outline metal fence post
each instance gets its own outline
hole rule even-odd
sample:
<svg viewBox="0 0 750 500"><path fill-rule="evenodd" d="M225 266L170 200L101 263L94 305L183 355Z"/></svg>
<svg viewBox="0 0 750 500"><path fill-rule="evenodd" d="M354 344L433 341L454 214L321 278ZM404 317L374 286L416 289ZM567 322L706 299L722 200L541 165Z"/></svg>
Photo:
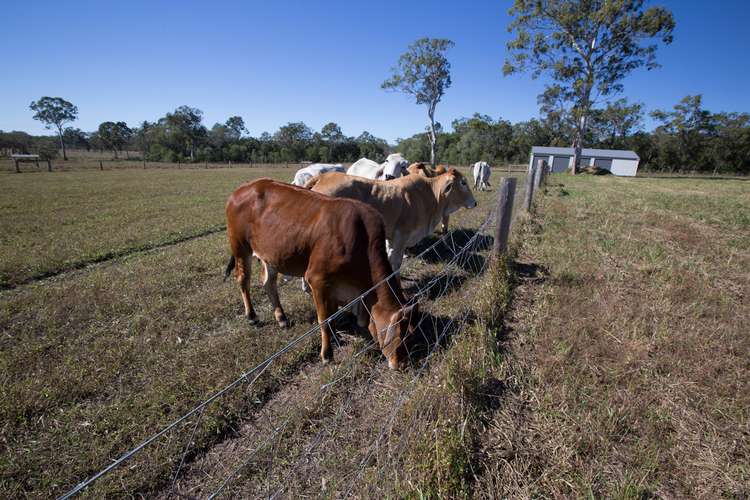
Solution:
<svg viewBox="0 0 750 500"><path fill-rule="evenodd" d="M517 179L509 177L503 177L498 190L496 216L496 224L494 246L494 252L497 257L507 250L512 216L512 211Z"/></svg>

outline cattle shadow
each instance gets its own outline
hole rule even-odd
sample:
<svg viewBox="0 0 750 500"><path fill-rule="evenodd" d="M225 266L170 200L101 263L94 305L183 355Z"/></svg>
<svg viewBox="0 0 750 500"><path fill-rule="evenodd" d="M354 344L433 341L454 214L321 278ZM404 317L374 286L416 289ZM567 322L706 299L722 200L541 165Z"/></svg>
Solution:
<svg viewBox="0 0 750 500"><path fill-rule="evenodd" d="M413 368L419 368L429 355L438 349L443 349L449 346L454 336L461 333L465 326L475 321L476 317L472 312L468 312L466 316L459 319L455 317L436 315L425 311L417 318L415 330L407 345L410 362Z"/></svg>
<svg viewBox="0 0 750 500"><path fill-rule="evenodd" d="M407 249L407 255L416 256L426 251L426 253L421 256L421 260L433 264L450 261L464 247L476 236L476 240L471 244L471 252L477 252L482 251L492 247L494 240L492 236L484 234L477 235L476 230L462 228L451 231L447 237L438 237L435 235L430 235L426 237L416 245ZM435 246L432 250L425 251L442 238L444 240Z"/></svg>

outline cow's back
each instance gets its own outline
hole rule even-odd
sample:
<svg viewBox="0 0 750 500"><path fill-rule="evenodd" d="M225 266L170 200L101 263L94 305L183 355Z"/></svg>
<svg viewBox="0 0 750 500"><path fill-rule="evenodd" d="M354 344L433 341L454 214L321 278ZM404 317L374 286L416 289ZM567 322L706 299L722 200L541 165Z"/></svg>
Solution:
<svg viewBox="0 0 750 500"><path fill-rule="evenodd" d="M369 242L385 238L382 221L377 213L368 206L350 199L335 199L309 190L273 180L264 178L240 186L230 197L226 206L228 231L230 243L234 240L245 244L250 251L282 273L295 276L303 276L312 259L323 260L329 273L343 272L362 264L358 259L366 258Z"/></svg>

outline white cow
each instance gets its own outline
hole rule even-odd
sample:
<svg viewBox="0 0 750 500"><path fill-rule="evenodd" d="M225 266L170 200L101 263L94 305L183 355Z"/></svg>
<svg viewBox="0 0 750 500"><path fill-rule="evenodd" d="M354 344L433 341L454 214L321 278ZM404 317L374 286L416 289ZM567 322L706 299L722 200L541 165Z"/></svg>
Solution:
<svg viewBox="0 0 750 500"><path fill-rule="evenodd" d="M329 172L345 172L345 168L340 164L331 164L315 163L302 168L297 171L292 182L292 185L303 186L314 176Z"/></svg>
<svg viewBox="0 0 750 500"><path fill-rule="evenodd" d="M474 184L475 188L479 191L483 191L488 189L490 185L489 180L490 175L491 171L488 163L484 161L478 161L473 166L473 170Z"/></svg>
<svg viewBox="0 0 750 500"><path fill-rule="evenodd" d="M380 180L389 180L394 179L406 174L409 165L407 160L397 152L388 156L385 162L379 164L366 158L361 158L350 167L346 173L350 175Z"/></svg>

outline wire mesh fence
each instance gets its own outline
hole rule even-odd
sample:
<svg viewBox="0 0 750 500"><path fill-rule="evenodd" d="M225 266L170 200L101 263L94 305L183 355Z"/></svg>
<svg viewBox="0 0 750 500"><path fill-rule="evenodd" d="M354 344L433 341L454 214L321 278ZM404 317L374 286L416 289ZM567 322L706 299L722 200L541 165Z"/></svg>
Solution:
<svg viewBox="0 0 750 500"><path fill-rule="evenodd" d="M288 375L273 395L264 395L257 388L281 358L296 355L319 334L320 326L314 325L257 364L242 372L236 379L113 460L70 489L62 498L69 498L83 492L93 495L142 492L163 497L284 497L335 492L335 496L374 495L378 492L377 481L389 459L400 456L407 439L390 440L394 422L436 353L472 321L472 294L491 260L496 214L494 206L475 229L458 229L424 243L402 267L326 319L336 345L337 361L325 368L318 363L302 363L300 369ZM399 275L409 301L401 306L419 305L415 331L416 341L409 345L411 366L405 373L389 372L380 353L386 346L356 326L352 309L365 305L363 298ZM208 441L195 439L221 427L214 403L234 392L246 400L247 410L241 419L228 423L229 431L222 431ZM156 459L171 464L172 473L154 484L132 485L125 480L130 472ZM522 191L515 195L513 214L518 214ZM407 432L419 432L416 421ZM146 451L150 461L138 459ZM336 468L335 476L324 472Z"/></svg>

